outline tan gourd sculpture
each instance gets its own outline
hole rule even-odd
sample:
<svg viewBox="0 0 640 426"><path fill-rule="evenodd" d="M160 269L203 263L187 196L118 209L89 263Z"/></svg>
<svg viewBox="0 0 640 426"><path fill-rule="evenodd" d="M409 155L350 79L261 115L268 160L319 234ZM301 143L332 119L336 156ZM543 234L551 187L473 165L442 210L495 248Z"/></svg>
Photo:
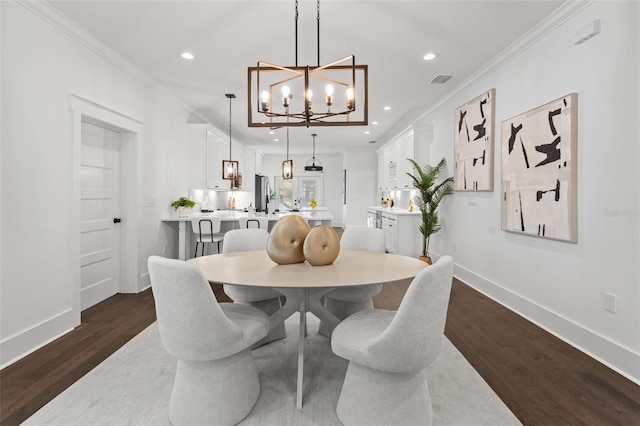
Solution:
<svg viewBox="0 0 640 426"><path fill-rule="evenodd" d="M305 257L303 247L305 239L310 230L308 223L300 215L287 215L277 221L270 233L267 248L268 256L275 262L279 264L291 264L305 262Z"/></svg>
<svg viewBox="0 0 640 426"><path fill-rule="evenodd" d="M332 227L325 225L313 227L304 240L303 253L308 263L314 266L320 266L332 264L339 254L340 248L340 238Z"/></svg>

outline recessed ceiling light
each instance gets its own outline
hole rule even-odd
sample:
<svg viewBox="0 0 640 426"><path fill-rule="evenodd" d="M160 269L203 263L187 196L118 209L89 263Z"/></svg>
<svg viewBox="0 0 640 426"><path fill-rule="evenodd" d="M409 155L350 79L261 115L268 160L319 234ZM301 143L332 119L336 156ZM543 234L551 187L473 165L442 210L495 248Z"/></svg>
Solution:
<svg viewBox="0 0 640 426"><path fill-rule="evenodd" d="M194 59L194 55L192 53L188 52L183 52L181 55L182 58L188 60L192 60Z"/></svg>
<svg viewBox="0 0 640 426"><path fill-rule="evenodd" d="M430 61L436 59L438 56L438 54L434 52L429 52L425 54L423 58L426 61Z"/></svg>
<svg viewBox="0 0 640 426"><path fill-rule="evenodd" d="M391 107L390 106L386 106L383 108L386 112L387 111L391 110Z"/></svg>
<svg viewBox="0 0 640 426"><path fill-rule="evenodd" d="M369 131L365 131L365 132L363 133L367 135L371 133Z"/></svg>
<svg viewBox="0 0 640 426"><path fill-rule="evenodd" d="M378 125L378 123L379 122L376 121L372 122L372 125Z"/></svg>
<svg viewBox="0 0 640 426"><path fill-rule="evenodd" d="M279 142L279 140L280 139L276 138L275 137L274 142Z"/></svg>
<svg viewBox="0 0 640 426"><path fill-rule="evenodd" d="M273 131L269 131L270 136L271 135L275 134L275 132Z"/></svg>

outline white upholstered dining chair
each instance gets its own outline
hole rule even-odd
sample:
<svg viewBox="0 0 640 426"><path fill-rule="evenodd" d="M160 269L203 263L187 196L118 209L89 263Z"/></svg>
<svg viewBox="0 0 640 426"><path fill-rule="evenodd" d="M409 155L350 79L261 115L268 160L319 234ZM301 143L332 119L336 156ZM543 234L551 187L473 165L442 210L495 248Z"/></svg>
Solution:
<svg viewBox="0 0 640 426"><path fill-rule="evenodd" d="M410 285L397 312L377 309L356 313L340 323L333 332L331 343L333 353L350 361L336 409L337 416L344 425L423 425L432 423L432 409L425 369L438 355L444 335L444 329L452 282L453 262L451 256L443 256L434 265L426 267L418 273Z"/></svg>
<svg viewBox="0 0 640 426"><path fill-rule="evenodd" d="M217 245L217 252L220 253L220 244L223 240L223 235L225 234L220 233L221 227L221 219L217 217L201 215L191 217L192 230L195 235L196 243L194 257L198 257L198 248L201 243L202 247L201 256L204 255L204 250L207 243L211 244L216 243Z"/></svg>
<svg viewBox="0 0 640 426"><path fill-rule="evenodd" d="M209 284L199 269L183 261L152 256L148 260L148 267L156 309L158 327L164 349L178 359L174 383L169 404L169 418L172 424L201 424L232 425L239 422L250 413L261 391L255 363L249 348L266 335L269 328L269 319L265 313L253 307L229 303L218 303Z"/></svg>
<svg viewBox="0 0 640 426"><path fill-rule="evenodd" d="M367 309L372 309L373 305L372 298L382 290L382 284L371 284L372 285L342 287L334 289L325 295L323 303L324 307L339 319L342 320L354 313ZM380 229L362 226L348 227L344 232L340 240L340 250L354 250L385 253L384 232ZM321 321L318 330L319 334L323 335L330 338L332 329L326 322Z"/></svg>
<svg viewBox="0 0 640 426"><path fill-rule="evenodd" d="M255 286L241 286L224 284L223 287L225 293L236 303L247 304L263 311L270 316L282 307L282 294L270 288L259 287ZM266 250L269 237L269 233L264 229L251 229L237 229L226 232L224 236L223 247L223 253L230 253L243 251ZM255 344L254 348L275 340L286 338L286 330L283 322L275 327L265 338ZM247 265L248 269L252 266Z"/></svg>

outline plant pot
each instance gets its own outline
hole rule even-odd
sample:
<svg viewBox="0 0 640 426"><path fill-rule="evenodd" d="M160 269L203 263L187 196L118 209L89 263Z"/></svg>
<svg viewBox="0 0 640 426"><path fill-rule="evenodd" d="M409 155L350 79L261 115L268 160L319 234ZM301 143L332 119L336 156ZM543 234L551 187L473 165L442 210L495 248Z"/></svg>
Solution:
<svg viewBox="0 0 640 426"><path fill-rule="evenodd" d="M430 256L419 256L419 259L430 265L432 265L432 260Z"/></svg>
<svg viewBox="0 0 640 426"><path fill-rule="evenodd" d="M192 209L187 207L178 207L177 211L178 213L178 217L188 217L190 214Z"/></svg>

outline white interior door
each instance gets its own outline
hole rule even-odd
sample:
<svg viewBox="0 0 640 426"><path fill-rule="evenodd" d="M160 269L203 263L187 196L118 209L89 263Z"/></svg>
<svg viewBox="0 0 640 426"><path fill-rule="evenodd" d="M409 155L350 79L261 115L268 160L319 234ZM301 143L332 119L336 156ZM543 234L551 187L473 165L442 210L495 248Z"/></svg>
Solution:
<svg viewBox="0 0 640 426"><path fill-rule="evenodd" d="M119 227L113 220L119 216L119 133L94 124L83 122L81 142L81 243L81 311L117 293L120 287L119 277L120 263L119 251L120 245Z"/></svg>

